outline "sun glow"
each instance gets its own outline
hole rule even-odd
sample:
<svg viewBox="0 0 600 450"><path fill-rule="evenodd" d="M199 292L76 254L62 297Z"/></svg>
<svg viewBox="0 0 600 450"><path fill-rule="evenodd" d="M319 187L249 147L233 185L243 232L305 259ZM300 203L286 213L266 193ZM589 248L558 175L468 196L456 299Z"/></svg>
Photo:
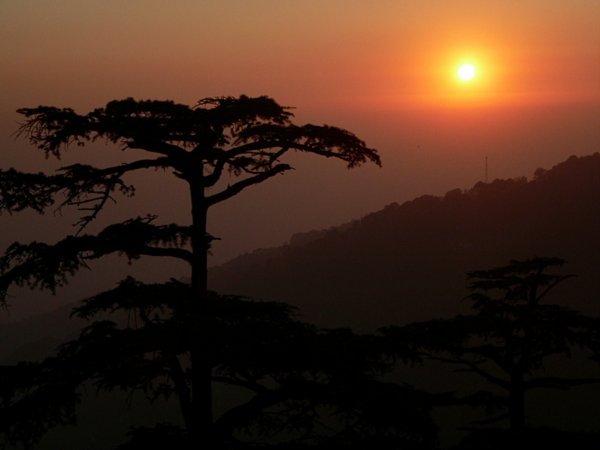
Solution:
<svg viewBox="0 0 600 450"><path fill-rule="evenodd" d="M460 80L465 82L470 81L477 75L477 71L474 65L470 63L464 63L459 66L457 70L457 75Z"/></svg>
<svg viewBox="0 0 600 450"><path fill-rule="evenodd" d="M420 108L467 108L505 104L513 101L516 97L509 94L508 80L514 80L510 75L514 69L509 51L492 41L482 43L481 48L473 48L465 44L448 47L445 42L427 47L415 59L413 65L407 68L404 61L398 61L397 76L403 83L396 88L403 93L398 96L399 102L409 103ZM386 99L390 98L390 94L386 94Z"/></svg>

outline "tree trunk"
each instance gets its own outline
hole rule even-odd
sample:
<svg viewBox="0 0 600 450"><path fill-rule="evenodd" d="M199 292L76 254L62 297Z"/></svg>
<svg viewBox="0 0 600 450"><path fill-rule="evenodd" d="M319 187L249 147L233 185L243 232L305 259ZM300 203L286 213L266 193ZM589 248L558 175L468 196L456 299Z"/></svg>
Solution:
<svg viewBox="0 0 600 450"><path fill-rule="evenodd" d="M185 377L185 373L181 363L176 354L168 355L169 361L169 365L179 403L181 413L183 417L184 425L188 431L194 429L194 420L192 408L191 390Z"/></svg>
<svg viewBox="0 0 600 450"><path fill-rule="evenodd" d="M196 426L188 430L191 446L196 449L201 448L203 444L210 448L212 447L212 427L213 423L212 406L212 364L208 357L210 353L210 313L208 309L207 264L208 245L207 236L207 208L204 196L204 188L201 182L190 180L192 212L192 243L193 259L191 271L192 298L188 310L192 318L188 332L188 337L190 341L192 373L192 421Z"/></svg>
<svg viewBox="0 0 600 450"><path fill-rule="evenodd" d="M525 393L524 382L522 373L513 373L511 376L509 398L509 410L510 428L513 433L517 435L521 433L525 427Z"/></svg>

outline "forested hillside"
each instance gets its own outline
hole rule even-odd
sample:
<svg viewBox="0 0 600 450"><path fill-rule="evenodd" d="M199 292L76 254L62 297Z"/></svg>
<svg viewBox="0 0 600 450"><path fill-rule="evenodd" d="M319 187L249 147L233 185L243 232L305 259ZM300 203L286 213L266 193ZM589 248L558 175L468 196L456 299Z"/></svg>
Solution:
<svg viewBox="0 0 600 450"><path fill-rule="evenodd" d="M465 295L465 273L478 268L498 266L511 259L522 259L534 256L557 256L567 260L566 270L577 275L556 293L564 293L563 303L590 314L599 314L600 284L600 232L600 153L584 157L572 157L548 170L538 169L531 179L523 178L478 183L469 190L453 189L443 197L423 196L401 205L395 203L353 222L327 230L295 235L288 245L272 249L261 249L213 269L210 274L211 288L219 292L242 294L257 298L285 301L298 306L306 318L328 326L339 325L367 328L452 315L467 307L460 299Z"/></svg>

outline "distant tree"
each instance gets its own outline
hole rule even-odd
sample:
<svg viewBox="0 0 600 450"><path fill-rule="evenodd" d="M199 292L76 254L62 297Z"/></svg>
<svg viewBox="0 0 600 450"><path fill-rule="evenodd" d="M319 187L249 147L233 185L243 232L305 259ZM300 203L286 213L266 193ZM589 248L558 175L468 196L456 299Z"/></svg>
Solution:
<svg viewBox="0 0 600 450"><path fill-rule="evenodd" d="M0 171L0 211L15 212L30 208L40 213L53 206L60 208L71 206L81 211L77 232L52 245L37 242L11 245L0 260L0 293L5 294L11 283L53 290L62 285L89 261L113 253L125 254L129 259L144 256L172 257L186 262L190 268L192 294L177 305L176 316L186 318L181 327L189 346L172 361L171 381L177 385L184 420L194 446L209 442L213 434L212 387L213 368L205 356L216 343L210 333L212 320L207 301L207 253L211 238L207 229L207 215L211 207L233 197L249 187L292 169L283 159L293 150L343 160L350 169L370 161L380 166L379 154L350 132L331 126L293 125L291 111L267 97L241 97L205 98L192 107L168 101L137 101L131 98L112 102L83 116L71 109L43 106L18 110L26 117L17 134L27 138L48 156L60 157L63 151L72 144L80 146L97 139L104 139L125 149L143 150L149 156L109 167L76 164L61 168L55 174L25 173L12 169ZM139 217L107 227L96 235L84 234L86 226L96 218L117 192L131 197L135 188L126 181L127 174L146 169L163 169L169 171L184 183L188 191L191 210L190 224L157 225L155 216ZM183 359L187 355L191 364L188 369Z"/></svg>
<svg viewBox="0 0 600 450"><path fill-rule="evenodd" d="M593 358L598 358L600 347L600 319L586 316L559 305L542 303L557 285L573 276L550 273L552 269L562 266L564 261L557 258L534 258L526 261L513 261L507 266L469 273L471 295L467 297L472 303L473 314L412 324L404 327L390 327L386 329L387 337L404 346L410 341L425 358L456 366L458 371L473 373L507 394L499 398L491 393L470 397L470 404L478 398L490 409L502 408L507 412L484 423L491 423L508 418L511 430L517 434L526 427L525 404L526 392L541 388L560 389L600 382L600 378L571 378L543 375L544 363L549 357L558 355L569 356L574 347L588 348Z"/></svg>

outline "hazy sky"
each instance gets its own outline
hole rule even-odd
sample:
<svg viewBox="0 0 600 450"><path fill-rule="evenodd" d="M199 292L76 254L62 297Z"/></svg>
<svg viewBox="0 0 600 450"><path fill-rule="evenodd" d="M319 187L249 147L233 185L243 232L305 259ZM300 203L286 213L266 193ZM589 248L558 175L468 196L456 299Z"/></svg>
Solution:
<svg viewBox="0 0 600 450"><path fill-rule="evenodd" d="M384 168L364 167L350 172L335 162L312 157L297 157L296 171L247 192L213 212L211 232L223 239L215 248L213 262L221 262L241 252L282 243L295 232L335 225L364 215L394 201L401 202L425 193L439 195L456 187L467 188L484 178L484 160L488 157L490 178L530 176L537 167L550 167L572 154L589 154L600 149L600 3L596 0L452 1L254 0L221 1L175 0L82 1L78 0L0 0L0 165L32 170L74 162L81 156L100 165L119 161L119 151L98 143L89 150L74 149L60 162L47 161L25 142L10 137L18 122L17 108L42 104L72 107L81 112L122 97L171 99L191 105L204 96L268 94L283 104L294 106L297 122L327 123L347 128L380 150ZM187 220L187 198L175 181L158 175L154 183L143 185L134 203L123 201L109 211L110 217L123 217L150 212L163 213L165 220ZM70 231L67 220L28 214L18 218L0 217L2 248L14 239L27 240L43 235L53 240ZM479 72L471 83L460 83L454 73L462 61L471 61Z"/></svg>

